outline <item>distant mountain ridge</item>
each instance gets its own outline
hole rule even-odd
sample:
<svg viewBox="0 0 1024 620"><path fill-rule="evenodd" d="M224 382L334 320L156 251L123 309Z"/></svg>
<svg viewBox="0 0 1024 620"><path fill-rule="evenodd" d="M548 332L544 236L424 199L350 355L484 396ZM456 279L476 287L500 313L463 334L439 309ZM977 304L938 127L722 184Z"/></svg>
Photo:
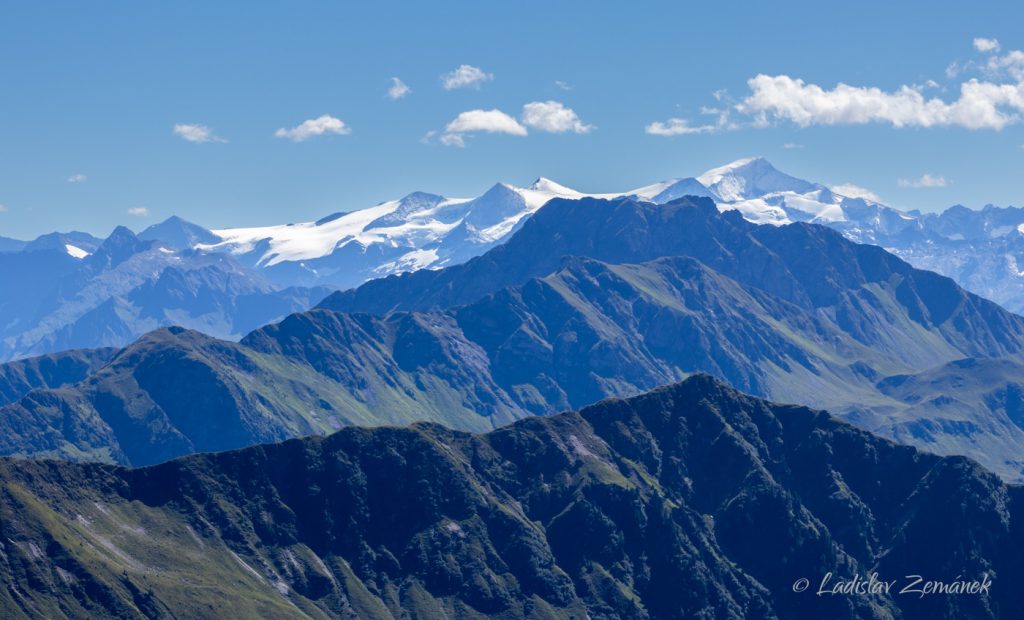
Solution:
<svg viewBox="0 0 1024 620"><path fill-rule="evenodd" d="M232 257L238 263L227 270L237 275L243 273L258 296L246 295L245 309L231 309L233 292L224 291L223 309L198 320L193 309L150 307L146 312L155 319L123 318L136 312L113 291L90 302L95 311L69 333L29 337L36 342L11 344L11 338L31 328L41 310L0 294L0 315L8 307L6 345L0 344L0 360L76 347L123 346L149 328L179 324L221 337L238 337L247 330L292 311L304 310L333 289L354 288L369 280L412 271L458 265L506 242L545 202L554 198L631 196L660 205L689 195L712 198L723 211L736 211L752 222L779 225L794 222L814 222L834 228L851 240L882 246L917 267L952 277L963 286L1014 311L1024 312L1024 209L991 207L976 211L957 206L937 214L902 211L780 172L763 158L747 158L692 177L674 179L619 193L588 195L541 177L527 188L498 183L476 199L457 199L419 191L369 208L338 211L313 222L264 227L209 230L174 216L137 234L139 239L158 243L202 262L201 255ZM75 268L75 260L87 260L104 241L83 233L53 233L29 242L0 239L0 267L23 271L35 281L57 281ZM187 297L199 293L180 291L164 299ZM235 320L235 312L245 313L247 320ZM41 249L65 256L43 256Z"/></svg>
<svg viewBox="0 0 1024 620"><path fill-rule="evenodd" d="M734 211L720 212L711 200L692 198L658 206L637 199L551 200L505 243L461 265L380 279L327 298L320 307L252 332L236 344L178 329L153 331L74 386L35 390L0 410L0 453L148 464L194 451L226 449L303 434L323 433L345 424L389 424L428 420L467 430L487 430L528 415L577 408L608 396L628 396L705 371L747 391L782 401L825 407L872 431L945 454L968 454L1012 481L1023 476L1024 435L1013 399L1024 341L1024 319L957 287L951 279L917 270L878 247L852 243L834 230L804 222L780 227L753 225ZM955 399L923 379L927 373L967 373L978 387ZM921 377L917 391L892 389L893 377ZM974 369L949 366L966 358L981 360ZM983 360L1004 357L1008 368L994 368ZM192 406L178 406L185 394Z"/></svg>
<svg viewBox="0 0 1024 620"><path fill-rule="evenodd" d="M1024 311L1024 208L988 206L978 211L955 206L937 214L906 211L780 172L765 159L756 156L717 167L695 177L678 178L635 189L605 194L587 194L542 177L526 188L500 182L476 199L449 198L420 191L367 208L349 208L314 222L251 228L230 228L210 231L175 217L149 228L139 236L173 243L178 248L230 254L246 266L258 269L277 286L322 285L342 289L355 287L368 280L418 269L451 266L480 255L504 241L549 199L633 196L659 205L688 195L712 198L722 210L736 210L752 222L779 225L794 222L813 222L835 228L854 241L880 245L918 267L952 277L966 288L1018 312Z"/></svg>
<svg viewBox="0 0 1024 620"><path fill-rule="evenodd" d="M120 226L107 239L94 243L78 234L44 236L15 252L0 253L0 360L9 360L70 349L123 346L146 332L164 325L182 325L225 338L236 338L261 325L312 305L330 291L324 288L280 287L271 285L259 274L243 267L226 255L197 253L154 238L172 231L167 227L147 231L147 240ZM207 239L198 227L180 221L178 240L186 245L197 239Z"/></svg>
<svg viewBox="0 0 1024 620"><path fill-rule="evenodd" d="M814 410L751 399L703 375L627 400L608 400L576 412L526 420L484 435L469 435L426 423L405 428L345 429L336 434L183 459L135 470L106 466L0 459L0 608L11 618L135 617L544 618L647 618L950 620L1012 618L1022 606L1022 487L1007 485L965 458L933 456L883 440ZM816 595L821 579L864 577L874 572L887 581L914 574L939 582L990 580L990 587L978 595ZM805 592L793 587L801 578L811 582Z"/></svg>

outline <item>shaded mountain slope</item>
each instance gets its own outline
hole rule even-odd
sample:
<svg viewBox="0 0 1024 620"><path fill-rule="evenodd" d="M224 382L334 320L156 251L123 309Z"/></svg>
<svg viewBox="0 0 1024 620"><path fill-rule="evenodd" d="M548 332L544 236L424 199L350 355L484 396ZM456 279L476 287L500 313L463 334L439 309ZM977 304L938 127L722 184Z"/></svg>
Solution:
<svg viewBox="0 0 1024 620"><path fill-rule="evenodd" d="M104 365L118 350L111 348L73 350L25 359L0 365L0 406L15 401L34 389L63 387L81 381Z"/></svg>
<svg viewBox="0 0 1024 620"><path fill-rule="evenodd" d="M222 616L380 618L411 616L423 618L1007 618L1020 606L1022 493L965 459L936 457L885 441L813 410L772 404L740 394L706 377L696 378L631 399L606 401L578 412L525 420L485 435L467 435L429 424L409 428L345 429L333 435L186 458L141 470L51 462L0 460L0 581L0 601L13 617L213 617ZM992 578L990 594L977 596L825 596L793 592L792 584L803 576L816 585L828 571L847 578L873 571L890 580L918 572L936 580Z"/></svg>
<svg viewBox="0 0 1024 620"><path fill-rule="evenodd" d="M961 289L950 279L916 269L878 247L853 243L828 228L800 223L780 227L752 225L735 212L719 213L710 199L686 198L661 206L629 200L551 200L508 243L464 264L438 271L421 271L372 281L354 290L336 293L321 302L321 307L350 312L384 313L396 310L427 310L471 303L488 294L555 271L565 256L587 257L610 263L640 263L667 256L688 256L743 284L752 286L806 309L827 314L864 344L900 351L903 343L893 342L891 323L907 319L936 332L940 338L967 352L985 355L1016 354L1024 348L1024 319ZM860 316L864 312L883 315L877 320Z"/></svg>
<svg viewBox="0 0 1024 620"><path fill-rule="evenodd" d="M173 327L154 331L117 354L108 364L75 385L31 391L17 401L0 408L0 453L21 456L49 456L74 460L96 460L137 465L156 463L194 452L224 450L291 437L325 433L352 424L404 424L423 419L468 429L489 429L526 415L507 399L486 410L481 406L487 375L473 377L454 357L446 361L455 376L439 378L436 366L404 369L392 356L388 341L401 349L422 330L403 321L384 322L370 317L335 316L315 327L328 332L324 341L343 360L344 372L326 373L313 368L302 358L267 354L240 344L218 340L193 331ZM503 399L499 389L494 389L489 400Z"/></svg>

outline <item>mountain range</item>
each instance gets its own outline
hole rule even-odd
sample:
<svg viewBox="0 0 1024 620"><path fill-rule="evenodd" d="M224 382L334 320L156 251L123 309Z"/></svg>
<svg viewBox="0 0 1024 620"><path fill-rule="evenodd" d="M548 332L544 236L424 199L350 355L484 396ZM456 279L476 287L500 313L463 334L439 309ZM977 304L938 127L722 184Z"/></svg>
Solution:
<svg viewBox="0 0 1024 620"><path fill-rule="evenodd" d="M265 227L224 229L210 232L212 240L194 244L204 251L228 252L247 265L265 268L269 278L284 285L324 284L339 289L353 288L366 280L421 268L437 268L457 264L482 253L508 238L535 210L552 198L565 198L633 196L659 205L687 195L712 198L721 210L736 210L752 222L779 225L795 222L812 222L832 227L854 241L879 245L916 266L951 277L965 288L1019 313L1024 311L1024 266L1024 208L991 206L976 211L959 205L935 213L901 210L883 204L870 193L829 186L796 178L778 170L763 158L747 158L716 168L695 177L678 178L631 190L602 194L584 193L542 177L525 189L500 182L476 199L456 199L418 192L371 207L336 213L316 222Z"/></svg>
<svg viewBox="0 0 1024 620"><path fill-rule="evenodd" d="M12 252L0 252L0 357L2 361L76 348L119 347L160 326L181 325L224 338L238 338L254 328L314 304L330 291L321 287L279 287L268 282L262 274L246 268L227 255L197 252L186 245L209 237L175 235L174 221L139 235L121 226L103 241L80 234L44 236ZM198 228L179 220L178 232ZM180 243L176 245L157 239L162 235Z"/></svg>
<svg viewBox="0 0 1024 620"><path fill-rule="evenodd" d="M610 199L551 200L503 244L461 265L382 278L326 298L319 307L256 330L235 344L176 327L149 333L76 382L21 386L0 412L0 455L45 456L145 465L197 451L224 450L301 435L326 433L348 424L403 424L422 419L472 431L492 429L522 417L580 407L609 396L629 396L703 371L757 395L829 409L868 430L944 454L967 454L1012 481L1021 478L1024 444L1016 373L1024 343L1024 319L959 288L951 279L916 269L878 247L853 243L835 231L814 224L754 225L734 210L720 211L709 198L683 198L661 206L632 198ZM973 389L955 393L943 381L970 381Z"/></svg>
<svg viewBox="0 0 1024 620"><path fill-rule="evenodd" d="M782 173L762 158L740 160L694 177L680 178L614 194L585 194L541 177L527 188L498 183L478 198L462 199L417 192L370 207L338 211L313 222L271 226L209 230L174 216L139 233L137 242L125 241L128 229L115 230L111 243L147 256L124 262L106 263L90 258L105 242L83 232L51 233L29 242L0 238L0 269L8 274L0 283L0 361L82 347L125 346L149 329L180 324L222 338L237 338L262 324L310 307L332 290L353 288L368 280L425 268L434 269L460 264L503 243L549 199L630 196L660 205L687 195L712 198L721 210L736 210L751 222L777 225L808 221L835 228L851 240L879 245L920 268L952 277L963 287L1018 313L1024 310L1024 270L1017 267L1024 258L1024 209L987 206L978 212L957 205L939 214L897 210L863 195L854 196ZM171 252L153 253L159 246Z"/></svg>
<svg viewBox="0 0 1024 620"><path fill-rule="evenodd" d="M332 435L189 457L142 469L46 461L0 460L0 606L10 618L122 617L487 618L955 619L1013 617L1022 605L1022 488L1006 485L968 459L925 454L866 433L818 411L752 399L703 375L627 400L608 400L575 412L524 420L487 434L466 434L428 423L404 428L347 428ZM819 596L816 592L825 578L848 580L873 574L898 582L891 595ZM914 573L938 582L990 581L981 594L898 595ZM803 578L813 584L803 593L793 586Z"/></svg>

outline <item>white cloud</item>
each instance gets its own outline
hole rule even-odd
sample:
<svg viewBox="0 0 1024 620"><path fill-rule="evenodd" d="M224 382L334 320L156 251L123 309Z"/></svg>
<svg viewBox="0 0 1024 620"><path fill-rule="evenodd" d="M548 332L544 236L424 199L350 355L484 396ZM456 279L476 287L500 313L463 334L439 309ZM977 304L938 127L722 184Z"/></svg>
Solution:
<svg viewBox="0 0 1024 620"><path fill-rule="evenodd" d="M571 91L573 88L573 86L565 81L557 80L553 83L560 89L564 91Z"/></svg>
<svg viewBox="0 0 1024 620"><path fill-rule="evenodd" d="M521 118L524 125L542 131L554 133L564 133L571 132L580 134L589 132L594 129L593 125L585 124L581 121L575 111L556 101L547 101L545 102L532 102L524 105Z"/></svg>
<svg viewBox="0 0 1024 620"><path fill-rule="evenodd" d="M461 113L451 122L446 126L445 133L468 133L472 132L505 133L512 135L523 136L527 135L527 129L514 118L498 109L486 110L477 109Z"/></svg>
<svg viewBox="0 0 1024 620"><path fill-rule="evenodd" d="M975 48L986 55L983 59L950 63L945 72L949 80L965 74L953 98L943 95L948 89L931 79L921 84L906 84L890 90L872 86L856 86L840 83L830 88L785 75L758 75L748 80L749 94L737 103L732 103L724 91L715 91L711 96L729 105L719 108L702 108L702 114L718 113L719 117L715 124L704 124L679 117L647 125L647 133L666 136L704 133L748 127L766 127L778 122L791 122L803 127L818 125L832 126L877 123L900 127L957 127L975 130L981 129L998 130L1024 121L1024 51L1012 50L1000 55L998 40L978 37L973 41Z"/></svg>
<svg viewBox="0 0 1024 620"><path fill-rule="evenodd" d="M444 133L440 139L442 145L463 147L465 134L481 132L505 134L517 136L527 136L527 128L511 116L497 109L487 110L476 109L461 113L452 121L446 125Z"/></svg>
<svg viewBox="0 0 1024 620"><path fill-rule="evenodd" d="M973 43L975 49L982 53L997 52L1001 46L996 38L982 38L974 38Z"/></svg>
<svg viewBox="0 0 1024 620"><path fill-rule="evenodd" d="M148 208L144 207L135 207L127 209L127 214L138 217L148 217L150 214Z"/></svg>
<svg viewBox="0 0 1024 620"><path fill-rule="evenodd" d="M887 123L897 127L957 126L972 129L1000 129L1019 120L1019 112L1024 111L1024 83L1000 84L972 79L961 84L959 99L950 103L937 98L925 99L920 90L906 85L890 93L876 87L856 87L841 83L831 90L784 75L772 76L761 74L747 81L752 93L737 106L738 111L752 116L756 125L766 125L772 120L788 120L801 126Z"/></svg>
<svg viewBox="0 0 1024 620"><path fill-rule="evenodd" d="M88 179L87 175L78 173L79 174L74 174L68 177L67 182L72 183L79 183L84 182Z"/></svg>
<svg viewBox="0 0 1024 620"><path fill-rule="evenodd" d="M457 134L443 134L439 139L441 143L447 146L462 148L465 146L465 141L463 135L455 133Z"/></svg>
<svg viewBox="0 0 1024 620"><path fill-rule="evenodd" d="M445 90L450 90L468 87L479 88L483 82L494 80L493 74L487 73L480 68L465 64L463 64L456 69L446 74L441 76L442 83Z"/></svg>
<svg viewBox="0 0 1024 620"><path fill-rule="evenodd" d="M686 119L678 118L670 118L664 123L659 121L653 122L645 127L645 133L658 136L670 136L700 134L712 133L716 131L717 127L713 125L709 125L691 126Z"/></svg>
<svg viewBox="0 0 1024 620"><path fill-rule="evenodd" d="M454 120L447 124L439 139L441 143L448 146L463 147L467 136L476 133L504 134L518 136L526 136L529 132L528 127L540 131L552 133L574 133L581 134L591 132L596 127L584 123L572 109L557 101L531 102L524 105L521 120L497 109L486 110L476 109L460 113ZM421 138L421 142L428 143L438 132L430 131Z"/></svg>
<svg viewBox="0 0 1024 620"><path fill-rule="evenodd" d="M949 184L943 176L934 176L928 173L924 173L921 177L914 179L899 178L898 185L905 188L936 188L945 187Z"/></svg>
<svg viewBox="0 0 1024 620"><path fill-rule="evenodd" d="M784 145L783 143L783 148L789 150L796 149L800 149L804 148L804 144L794 143L785 143Z"/></svg>
<svg viewBox="0 0 1024 620"><path fill-rule="evenodd" d="M409 95L412 91L402 80L397 77L391 77L392 85L387 92L388 97L393 100L397 100Z"/></svg>
<svg viewBox="0 0 1024 620"><path fill-rule="evenodd" d="M310 119L293 128L280 128L275 131L275 137L286 138L296 142L304 141L310 138L327 134L346 135L352 131L342 120L326 114L314 119Z"/></svg>
<svg viewBox="0 0 1024 620"><path fill-rule="evenodd" d="M982 68L984 73L992 79L998 79L1008 77L1018 81L1019 82L1024 81L1024 51L1016 50L1012 50L1003 55L993 55L989 57L986 63Z"/></svg>
<svg viewBox="0 0 1024 620"><path fill-rule="evenodd" d="M7 206L3 204L0 204L0 213L6 212L9 210Z"/></svg>
<svg viewBox="0 0 1024 620"><path fill-rule="evenodd" d="M214 134L213 130L207 126L198 124L176 124L173 129L174 133L189 142L204 143L212 142L223 143L228 141Z"/></svg>
<svg viewBox="0 0 1024 620"><path fill-rule="evenodd" d="M851 183L845 183L831 186L830 189L834 192L843 196L854 198L860 198L874 202L883 202L877 194L870 190Z"/></svg>

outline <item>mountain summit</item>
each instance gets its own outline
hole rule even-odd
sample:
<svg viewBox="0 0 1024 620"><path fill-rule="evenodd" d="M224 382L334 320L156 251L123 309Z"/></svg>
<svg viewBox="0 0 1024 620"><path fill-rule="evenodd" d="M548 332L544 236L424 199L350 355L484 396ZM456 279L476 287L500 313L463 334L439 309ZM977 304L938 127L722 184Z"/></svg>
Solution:
<svg viewBox="0 0 1024 620"><path fill-rule="evenodd" d="M783 192L805 193L822 187L786 174L779 171L762 156L734 161L727 165L709 170L696 179L723 202L736 202L760 197L770 193Z"/></svg>

